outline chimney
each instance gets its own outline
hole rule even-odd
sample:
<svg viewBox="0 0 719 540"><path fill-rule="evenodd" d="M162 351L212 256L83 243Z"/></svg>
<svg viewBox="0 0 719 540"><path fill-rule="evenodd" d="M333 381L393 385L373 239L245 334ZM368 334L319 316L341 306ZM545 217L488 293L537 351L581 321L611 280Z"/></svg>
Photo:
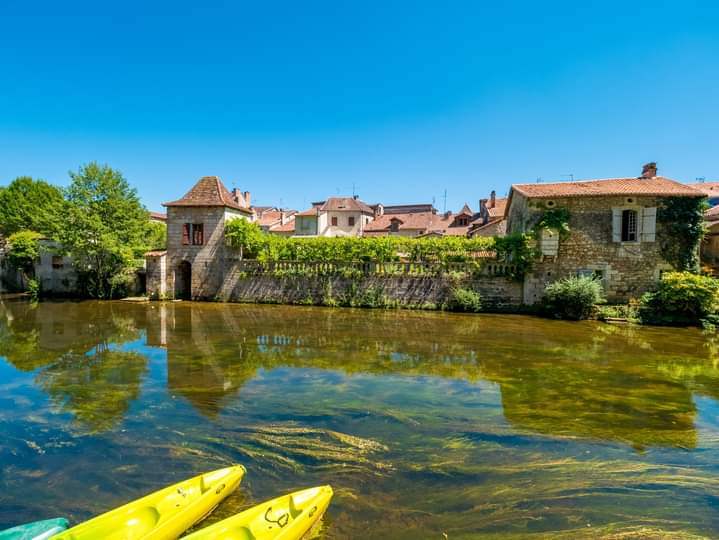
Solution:
<svg viewBox="0 0 719 540"><path fill-rule="evenodd" d="M251 194L249 191L245 191L243 195L246 207L248 207L248 209L251 205Z"/></svg>
<svg viewBox="0 0 719 540"><path fill-rule="evenodd" d="M384 206L380 203L378 203L375 208L375 217L381 217L384 213Z"/></svg>
<svg viewBox="0 0 719 540"><path fill-rule="evenodd" d="M646 178L644 179L656 177L657 173L657 166L656 162L651 162L644 165L642 171L640 178Z"/></svg>
<svg viewBox="0 0 719 540"><path fill-rule="evenodd" d="M285 211L283 209L280 213L280 224L283 225L286 223L287 223L287 216Z"/></svg>
<svg viewBox="0 0 719 540"><path fill-rule="evenodd" d="M356 200L358 200L359 196L357 195L353 195L353 199Z"/></svg>
<svg viewBox="0 0 719 540"><path fill-rule="evenodd" d="M490 199L489 208L495 208L496 204L496 191L494 190L492 190L490 195Z"/></svg>
<svg viewBox="0 0 719 540"><path fill-rule="evenodd" d="M234 199L236 203L237 203L241 206L244 206L243 201L244 201L242 193L238 188L233 188L232 193Z"/></svg>

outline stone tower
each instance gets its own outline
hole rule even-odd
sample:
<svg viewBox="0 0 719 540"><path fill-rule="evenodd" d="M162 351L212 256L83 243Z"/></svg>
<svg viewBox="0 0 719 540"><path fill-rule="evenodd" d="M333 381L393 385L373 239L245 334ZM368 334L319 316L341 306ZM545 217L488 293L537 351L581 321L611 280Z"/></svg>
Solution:
<svg viewBox="0 0 719 540"><path fill-rule="evenodd" d="M167 209L167 252L152 252L147 254L147 289L150 296L189 299L211 299L217 294L223 280L225 252L224 224L229 220L239 218L252 219L253 213L249 205L249 191L239 197L230 193L217 176L202 177L181 199L163 204Z"/></svg>

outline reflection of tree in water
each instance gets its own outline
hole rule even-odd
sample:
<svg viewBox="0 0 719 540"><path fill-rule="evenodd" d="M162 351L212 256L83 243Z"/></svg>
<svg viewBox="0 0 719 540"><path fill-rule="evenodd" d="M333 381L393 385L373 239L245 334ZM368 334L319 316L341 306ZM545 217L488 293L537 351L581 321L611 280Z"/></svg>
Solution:
<svg viewBox="0 0 719 540"><path fill-rule="evenodd" d="M141 381L147 369L145 357L138 353L111 350L110 344L120 344L139 339L141 318L111 303L89 302L48 302L37 304L26 302L9 302L4 304L0 319L0 354L19 370L28 371L40 370L37 375L37 382L50 396L56 407L75 416L78 423L92 432L109 429L122 419L131 401L137 398Z"/></svg>
<svg viewBox="0 0 719 540"><path fill-rule="evenodd" d="M698 377L668 376L667 367L678 358L686 365L700 365L702 389L719 382L719 372L700 350L662 332L644 328L555 322L518 317L452 317L401 312L380 312L225 306L183 308L169 339L168 364L170 386L208 416L217 415L227 397L233 394L261 368L308 367L362 373L444 377L468 380L486 379L500 384L505 417L517 427L552 436L589 438L623 442L637 448L652 446L696 447L695 410L691 391L698 389ZM697 332L686 334L696 341Z"/></svg>
<svg viewBox="0 0 719 540"><path fill-rule="evenodd" d="M92 433L110 429L123 419L132 401L138 397L142 380L147 370L146 359L143 355L133 352L111 350L104 346L99 346L90 354L69 353L63 356L54 364L40 372L37 377L38 383L50 396L56 407L63 411L73 414L78 424Z"/></svg>

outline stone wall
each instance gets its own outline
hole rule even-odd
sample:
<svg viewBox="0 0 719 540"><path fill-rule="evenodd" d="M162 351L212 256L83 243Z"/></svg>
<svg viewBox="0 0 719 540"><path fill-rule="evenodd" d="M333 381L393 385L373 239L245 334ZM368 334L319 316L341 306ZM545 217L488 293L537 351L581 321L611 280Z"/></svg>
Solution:
<svg viewBox="0 0 719 540"><path fill-rule="evenodd" d="M237 263L228 263L222 288L218 292L216 299L223 301L323 305L342 304L353 298L357 303L379 301L406 307L438 307L447 301L453 284L480 292L485 308L498 311L515 309L522 304L522 284L505 277L488 276L457 283L443 277L395 276L369 276L357 279L321 276L305 277L276 277L269 275L247 276L240 270Z"/></svg>
<svg viewBox="0 0 719 540"><path fill-rule="evenodd" d="M181 263L186 262L191 265L191 298L209 299L214 297L221 286L223 275L223 262L225 253L224 224L226 219L224 207L174 207L170 206L168 210L166 277L167 296L178 296L175 285L180 283ZM182 245L183 223L203 223L204 241L203 245ZM150 278L148 274L148 288L152 287Z"/></svg>
<svg viewBox="0 0 719 540"><path fill-rule="evenodd" d="M650 208L660 206L661 201L654 197L610 197L579 197L554 199L554 208L566 207L570 213L569 225L570 235L560 241L558 253L555 257L544 256L535 266L532 272L526 276L524 286L524 302L530 305L540 299L547 284L562 278L579 274L595 274L601 278L608 301L621 302L638 297L655 286L663 270L671 270L672 266L662 255L662 241L668 241L661 224L657 221L655 241L613 242L613 223L612 208ZM514 192L509 217L509 232L527 231L535 224L547 208Z"/></svg>

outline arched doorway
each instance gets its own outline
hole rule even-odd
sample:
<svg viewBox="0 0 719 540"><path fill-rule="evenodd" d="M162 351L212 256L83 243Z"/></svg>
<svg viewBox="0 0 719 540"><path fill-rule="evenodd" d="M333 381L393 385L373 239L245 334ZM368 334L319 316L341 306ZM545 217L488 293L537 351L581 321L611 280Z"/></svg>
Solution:
<svg viewBox="0 0 719 540"><path fill-rule="evenodd" d="M191 283L192 273L191 264L187 261L180 262L175 271L175 298L188 300L191 299Z"/></svg>

